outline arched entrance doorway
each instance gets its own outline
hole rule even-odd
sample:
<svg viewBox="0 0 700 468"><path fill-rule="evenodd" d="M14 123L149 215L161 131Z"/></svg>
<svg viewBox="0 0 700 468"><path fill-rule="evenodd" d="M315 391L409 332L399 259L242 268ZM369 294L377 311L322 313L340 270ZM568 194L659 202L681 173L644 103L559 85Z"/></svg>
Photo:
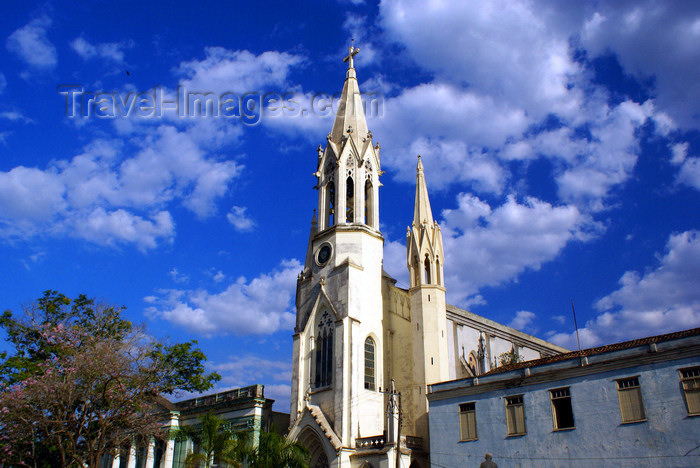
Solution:
<svg viewBox="0 0 700 468"><path fill-rule="evenodd" d="M308 427L300 434L300 435L297 439L299 443L306 447L310 454L311 454L309 468L329 468L329 461L325 450L320 438L314 430Z"/></svg>

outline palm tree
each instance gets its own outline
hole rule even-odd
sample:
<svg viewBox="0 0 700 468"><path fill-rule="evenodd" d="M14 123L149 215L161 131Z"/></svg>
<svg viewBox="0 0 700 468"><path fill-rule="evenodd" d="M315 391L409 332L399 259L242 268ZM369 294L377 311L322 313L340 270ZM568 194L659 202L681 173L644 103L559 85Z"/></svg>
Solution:
<svg viewBox="0 0 700 468"><path fill-rule="evenodd" d="M269 432L261 432L258 447L254 449L247 459L249 468L309 468L309 453L307 449L298 443L278 434L277 432L271 431Z"/></svg>
<svg viewBox="0 0 700 468"><path fill-rule="evenodd" d="M188 468L195 468L203 464L205 468L210 468L215 460L220 463L226 463L239 468L241 463L248 454L248 431L234 431L221 428L224 420L210 412L201 418L202 426L196 428L184 426L173 431L170 437L181 441L189 439L193 440L200 448L198 453L191 453L186 456L185 463Z"/></svg>

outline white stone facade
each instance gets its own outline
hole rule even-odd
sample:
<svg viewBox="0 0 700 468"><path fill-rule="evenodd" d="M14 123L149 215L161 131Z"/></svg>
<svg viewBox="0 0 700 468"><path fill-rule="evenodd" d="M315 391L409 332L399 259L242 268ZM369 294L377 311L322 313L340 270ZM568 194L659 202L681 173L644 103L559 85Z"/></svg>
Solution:
<svg viewBox="0 0 700 468"><path fill-rule="evenodd" d="M559 347L446 304L443 266L445 261L440 228L432 216L422 163L418 160L414 220L407 234L407 265L410 276L410 289L397 288L396 281L383 271L383 238L379 230L380 148L368 130L352 59L357 50L352 48L346 60L349 64L336 118L324 148L319 145L317 170L318 220L314 214L304 269L297 278L297 318L294 338L290 436L306 445L312 453L312 467L427 467L429 450L428 405L426 394L428 384L484 373L493 368L498 354L513 350L527 358L541 357L566 351Z"/></svg>

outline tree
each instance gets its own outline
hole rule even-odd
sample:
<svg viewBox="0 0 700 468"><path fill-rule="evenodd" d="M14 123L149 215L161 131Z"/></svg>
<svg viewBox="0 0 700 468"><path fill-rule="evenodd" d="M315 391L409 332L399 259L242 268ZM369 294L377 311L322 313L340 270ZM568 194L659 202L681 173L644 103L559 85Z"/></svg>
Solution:
<svg viewBox="0 0 700 468"><path fill-rule="evenodd" d="M308 468L309 464L309 452L304 446L281 435L274 431L261 432L259 442L257 448L253 449L248 462L249 468Z"/></svg>
<svg viewBox="0 0 700 468"><path fill-rule="evenodd" d="M515 349L510 349L512 350L507 352L501 353L498 357L498 367L513 365L524 361L523 357L519 355Z"/></svg>
<svg viewBox="0 0 700 468"><path fill-rule="evenodd" d="M239 468L249 452L249 433L245 431L235 431L222 428L223 419L209 412L201 418L201 426L197 427L186 426L180 427L171 433L171 437L177 440L193 440L199 447L199 452L194 452L187 455L185 463L188 468L193 468L203 464L205 468L210 468L214 462L229 464Z"/></svg>
<svg viewBox="0 0 700 468"><path fill-rule="evenodd" d="M56 291L46 291L36 304L26 309L24 315L16 319L9 310L0 317L0 326L7 332L7 340L14 348L14 354L2 356L0 364L0 464L19 466L81 466L96 467L103 456L118 450L121 445L136 442L147 443L151 437L160 437L163 423L168 417L159 403L160 395L182 391L205 391L221 378L216 374L205 374L203 363L207 358L196 346L196 341L171 345L158 342L121 317L122 309L99 304L83 295L72 301Z"/></svg>

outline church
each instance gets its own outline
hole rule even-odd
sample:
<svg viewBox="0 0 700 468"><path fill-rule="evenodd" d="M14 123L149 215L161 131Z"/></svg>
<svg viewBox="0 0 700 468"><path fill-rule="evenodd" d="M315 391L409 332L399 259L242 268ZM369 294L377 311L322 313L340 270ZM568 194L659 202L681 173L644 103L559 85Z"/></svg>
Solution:
<svg viewBox="0 0 700 468"><path fill-rule="evenodd" d="M505 352L528 360L552 356L568 350L446 303L443 269L446 261L440 227L433 217L421 157L417 157L414 217L408 230L406 262L410 279L410 289L401 289L383 267L383 237L380 229L379 196L381 170L380 149L368 128L353 60L359 49L351 48L346 60L348 67L335 120L324 147L319 146L317 163L318 217L313 216L304 267L298 276L296 296L296 323L293 341L293 365L289 436L310 449L312 468L333 467L429 467L428 385L455 379L479 376L498 366L498 356Z"/></svg>

